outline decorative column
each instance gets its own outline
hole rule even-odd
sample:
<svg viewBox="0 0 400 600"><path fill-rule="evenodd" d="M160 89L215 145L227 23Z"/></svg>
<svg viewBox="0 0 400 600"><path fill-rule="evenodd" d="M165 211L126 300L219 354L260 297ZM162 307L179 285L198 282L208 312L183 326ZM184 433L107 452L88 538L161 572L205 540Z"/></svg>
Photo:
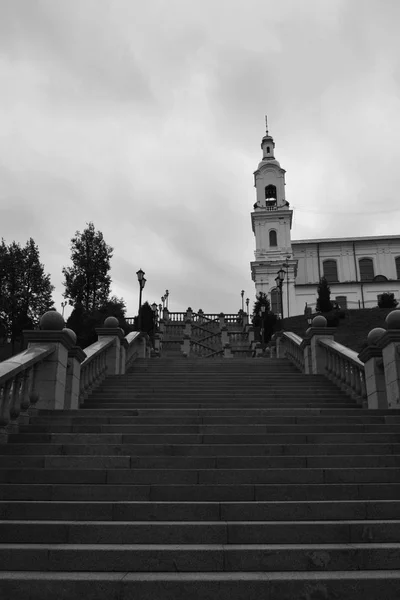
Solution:
<svg viewBox="0 0 400 600"><path fill-rule="evenodd" d="M68 357L66 379L65 394L64 409L68 410L70 409L75 410L79 408L80 382L80 378L81 364L86 357L85 352L78 346L76 344L77 337L74 331L68 328L62 330L67 332L75 345L68 351Z"/></svg>
<svg viewBox="0 0 400 600"><path fill-rule="evenodd" d="M108 348L106 360L107 368L107 375L116 375L120 374L120 350L121 342L124 337L122 330L119 326L119 322L116 317L110 316L105 319L103 327L96 328L95 331L98 336L99 341L108 340L112 340L112 345Z"/></svg>
<svg viewBox="0 0 400 600"><path fill-rule="evenodd" d="M74 342L68 332L64 330L64 320L61 314L56 311L48 311L41 318L39 324L39 330L27 331L22 332L29 348L36 347L54 347L54 352L45 359L37 371L35 385L40 395L36 405L37 409L63 410L65 399L68 353L74 346Z"/></svg>
<svg viewBox="0 0 400 600"><path fill-rule="evenodd" d="M325 353L318 344L319 340L334 340L334 335L336 332L336 328L327 328L327 319L320 314L313 319L311 327L309 329L311 356L311 373L315 375L318 374L326 375L326 370Z"/></svg>
<svg viewBox="0 0 400 600"><path fill-rule="evenodd" d="M376 344L387 331L382 328L375 328L370 331L367 338L368 346L361 351L358 357L364 363L365 375L365 382L367 397L368 409L386 409L388 408L382 351Z"/></svg>
<svg viewBox="0 0 400 600"><path fill-rule="evenodd" d="M387 331L377 340L376 345L382 349L382 355L384 367L385 380L387 399L387 404L389 409L396 409L400 408L400 310L394 310L386 316Z"/></svg>

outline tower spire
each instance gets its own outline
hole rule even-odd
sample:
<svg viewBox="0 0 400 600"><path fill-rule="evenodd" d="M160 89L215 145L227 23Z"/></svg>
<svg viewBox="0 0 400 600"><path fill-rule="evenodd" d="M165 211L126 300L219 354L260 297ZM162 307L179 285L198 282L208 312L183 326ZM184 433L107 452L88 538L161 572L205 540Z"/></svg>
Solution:
<svg viewBox="0 0 400 600"><path fill-rule="evenodd" d="M265 116L266 131L266 135L268 135L268 118L266 114Z"/></svg>

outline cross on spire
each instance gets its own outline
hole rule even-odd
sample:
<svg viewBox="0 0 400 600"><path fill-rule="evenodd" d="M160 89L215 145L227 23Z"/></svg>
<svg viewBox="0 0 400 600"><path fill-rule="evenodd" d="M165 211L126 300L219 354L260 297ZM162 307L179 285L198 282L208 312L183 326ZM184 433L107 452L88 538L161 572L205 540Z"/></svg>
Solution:
<svg viewBox="0 0 400 600"><path fill-rule="evenodd" d="M265 116L266 132L267 136L268 134L268 119L266 114Z"/></svg>

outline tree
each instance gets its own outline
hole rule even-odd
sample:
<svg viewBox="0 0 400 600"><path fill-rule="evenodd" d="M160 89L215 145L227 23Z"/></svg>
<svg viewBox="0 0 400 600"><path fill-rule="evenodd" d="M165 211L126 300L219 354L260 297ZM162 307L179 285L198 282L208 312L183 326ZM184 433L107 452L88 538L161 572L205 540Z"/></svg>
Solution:
<svg viewBox="0 0 400 600"><path fill-rule="evenodd" d="M77 231L71 241L71 255L72 267L63 267L62 271L65 278L64 284L65 288L64 296L71 305L82 304L84 309L87 313L92 313L108 301L111 279L108 273L110 269L110 260L112 256L113 248L107 245L101 232L95 230L94 224L90 222L82 233Z"/></svg>
<svg viewBox="0 0 400 600"><path fill-rule="evenodd" d="M378 307L381 308L396 308L398 304L398 302L394 297L394 293L383 293L378 299Z"/></svg>
<svg viewBox="0 0 400 600"><path fill-rule="evenodd" d="M255 327L260 327L260 331L262 332L262 342L267 343L269 342L276 328L278 321L277 317L270 309L270 302L267 295L263 292L259 292L256 296L256 300L253 306L252 322ZM261 309L265 306L265 310Z"/></svg>
<svg viewBox="0 0 400 600"><path fill-rule="evenodd" d="M125 303L123 299L113 296L95 311L91 313L87 312L82 303L78 302L67 321L67 327L73 330L77 336L77 343L81 348L85 348L93 343L97 340L96 328L102 327L106 318L110 316L116 317L119 322L119 326L123 329L125 334L134 329L125 321Z"/></svg>
<svg viewBox="0 0 400 600"><path fill-rule="evenodd" d="M258 326L261 321L260 313L264 305L265 307L264 313L270 312L270 302L266 293L260 291L256 296L256 301L254 302L252 316L252 321L255 326Z"/></svg>
<svg viewBox="0 0 400 600"><path fill-rule="evenodd" d="M327 281L325 277L321 277L317 290L317 301L316 310L320 312L330 312L332 309L332 304L330 298L330 288Z"/></svg>
<svg viewBox="0 0 400 600"><path fill-rule="evenodd" d="M38 322L42 314L51 308L53 304L52 295L54 288L51 284L49 274L45 274L43 265L40 261L39 250L33 239L29 238L24 247L14 241L9 245L2 239L0 247L0 319L14 347L15 341L21 337L23 329L32 329Z"/></svg>

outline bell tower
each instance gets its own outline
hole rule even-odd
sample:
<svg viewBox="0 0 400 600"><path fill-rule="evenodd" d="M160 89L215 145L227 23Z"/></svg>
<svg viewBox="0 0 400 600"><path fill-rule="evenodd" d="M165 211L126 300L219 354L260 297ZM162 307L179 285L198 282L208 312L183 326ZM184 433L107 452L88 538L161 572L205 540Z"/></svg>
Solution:
<svg viewBox="0 0 400 600"><path fill-rule="evenodd" d="M251 264L252 279L255 283L256 293L263 292L267 294L271 302L272 310L277 313L281 313L283 307L283 317L296 315L295 281L297 262L293 257L291 242L291 232L293 212L286 201L285 186L285 171L275 157L275 144L273 138L268 131L267 116L266 118L266 133L261 141L262 159L254 173L254 185L256 189L256 200L251 215L252 227L255 238L255 259ZM275 280L278 275L278 271L283 268L285 272L285 277L282 284L282 308L280 294Z"/></svg>

